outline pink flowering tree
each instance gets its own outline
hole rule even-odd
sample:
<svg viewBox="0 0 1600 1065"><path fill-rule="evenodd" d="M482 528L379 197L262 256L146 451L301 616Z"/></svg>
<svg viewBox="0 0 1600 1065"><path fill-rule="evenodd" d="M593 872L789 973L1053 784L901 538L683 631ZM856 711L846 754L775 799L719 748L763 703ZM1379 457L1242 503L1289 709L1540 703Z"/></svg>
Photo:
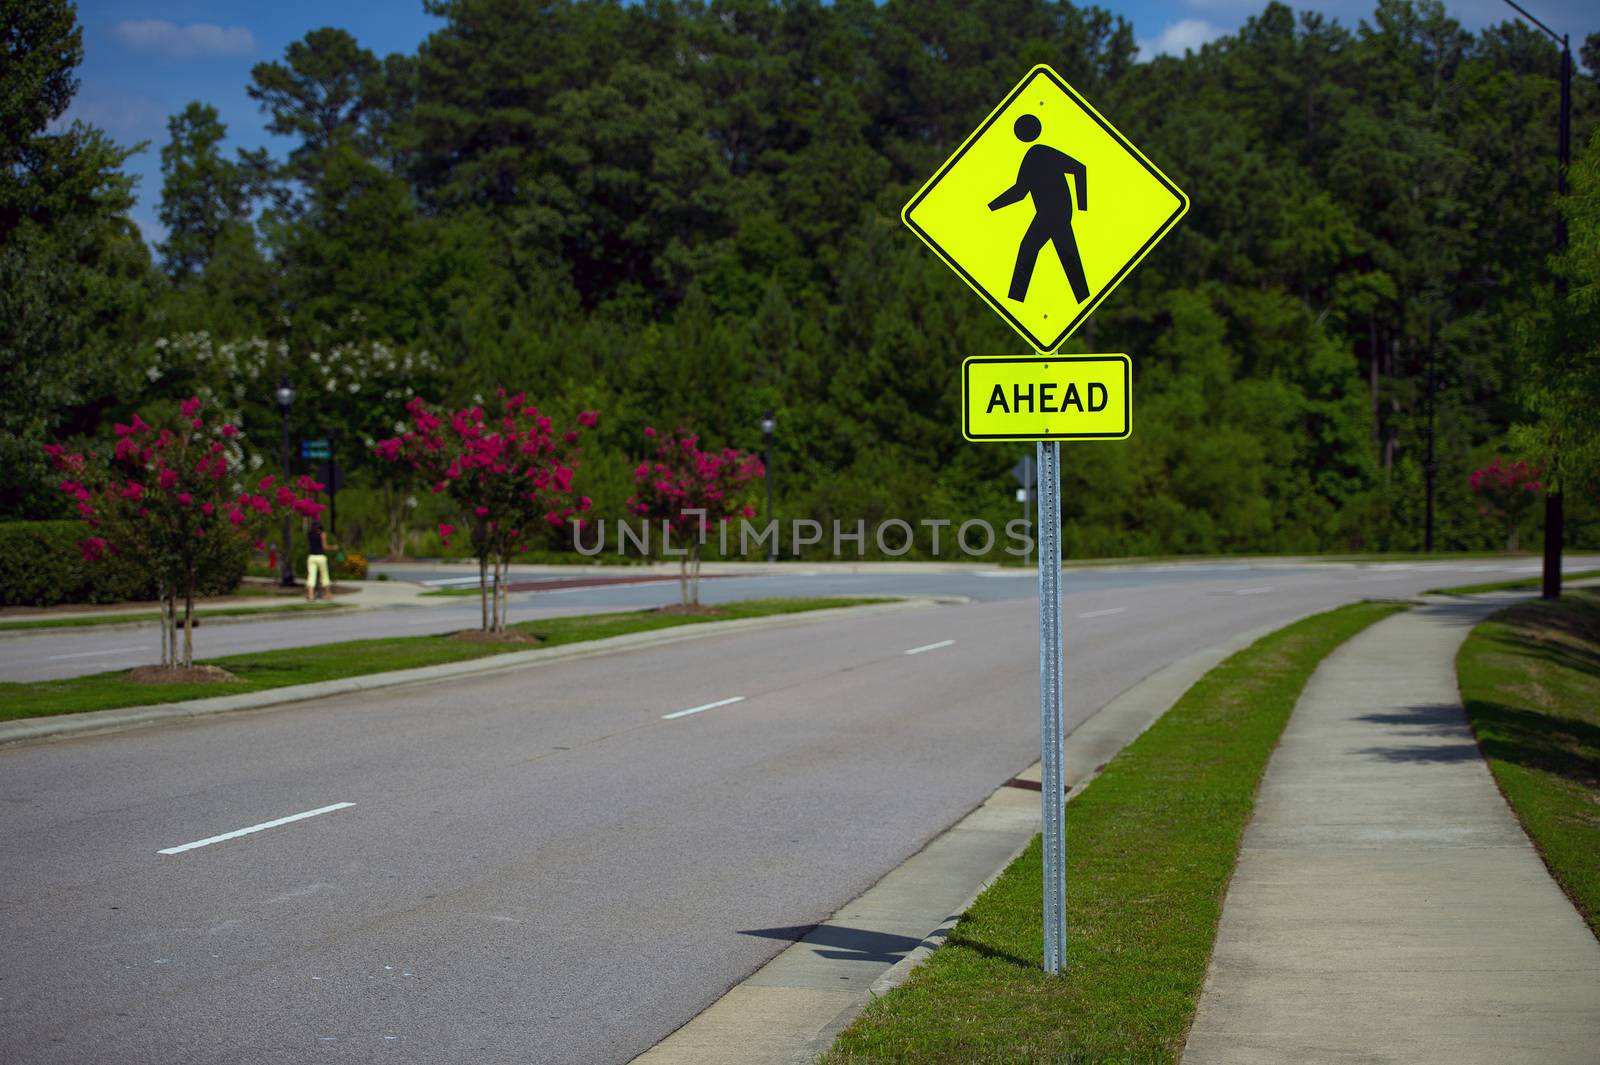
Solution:
<svg viewBox="0 0 1600 1065"><path fill-rule="evenodd" d="M653 457L641 462L635 471L636 488L627 505L633 513L663 527L663 551L671 550L673 540L684 553L680 557L680 597L684 607L698 607L701 551L711 530L725 525L737 517L752 518L756 512L752 502L754 485L766 474L759 456L727 447L719 451L700 450L698 437L681 429L674 433L660 433L646 426L644 435L653 448Z"/></svg>
<svg viewBox="0 0 1600 1065"><path fill-rule="evenodd" d="M379 441L375 449L379 459L408 466L425 477L435 493L446 494L454 504L479 564L483 631L496 633L506 630L506 570L511 556L526 549L541 526L563 527L592 505L588 497L574 494L573 484L582 430L595 427L600 415L592 410L579 413L576 426L560 430L521 393L509 394L499 389L497 409L487 413L481 405L446 413L435 413L422 398L413 399L406 407L412 427L398 437ZM438 530L446 544L463 529L447 522Z"/></svg>
<svg viewBox="0 0 1600 1065"><path fill-rule="evenodd" d="M1520 525L1543 491L1540 470L1523 461L1506 462L1497 456L1490 464L1471 473L1470 484L1479 501L1479 514L1502 521L1506 530L1506 551L1518 550Z"/></svg>
<svg viewBox="0 0 1600 1065"><path fill-rule="evenodd" d="M198 397L182 402L178 419L153 426L135 413L130 424L116 424L117 443L112 451L75 452L61 445L46 445L45 453L62 478L57 488L76 499L78 512L90 525L93 533L79 545L87 561L110 555L138 559L156 576L162 607L162 666L173 670L193 667L193 608L198 577L221 561L241 538L260 547L264 530L285 511L315 518L324 508L307 497L322 487L302 477L297 489L275 484L273 476L262 477L253 491L242 485L243 451L236 426L228 423L207 424ZM183 603L182 646L178 643L178 601Z"/></svg>

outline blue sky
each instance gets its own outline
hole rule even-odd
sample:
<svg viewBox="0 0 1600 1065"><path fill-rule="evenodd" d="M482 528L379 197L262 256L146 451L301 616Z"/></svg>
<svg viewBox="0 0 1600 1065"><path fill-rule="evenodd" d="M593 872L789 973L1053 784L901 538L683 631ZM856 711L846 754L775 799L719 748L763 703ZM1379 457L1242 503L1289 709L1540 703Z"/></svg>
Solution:
<svg viewBox="0 0 1600 1065"><path fill-rule="evenodd" d="M168 2L161 0L83 1L78 8L84 31L85 60L79 71L82 85L67 115L99 125L124 145L149 140L149 147L127 164L140 177L139 202L133 214L149 240L157 241L165 235L155 216L160 193L159 149L166 140L167 118L195 99L215 105L228 128L230 147L254 147L275 140L264 132L262 115L244 91L253 64L281 57L287 45L317 27L332 25L349 30L362 45L380 55L413 49L440 22L423 12L420 0L311 3L307 0L284 0L270 5L232 0ZM1265 5L1266 0L1101 0L1102 5L1130 20L1145 54L1179 53L1232 30ZM1557 31L1571 33L1575 45L1600 25L1587 0L1531 0L1524 5ZM1447 8L1471 30L1496 22L1513 13L1499 0L1448 0ZM1325 0L1310 6L1352 27L1371 11L1374 0Z"/></svg>

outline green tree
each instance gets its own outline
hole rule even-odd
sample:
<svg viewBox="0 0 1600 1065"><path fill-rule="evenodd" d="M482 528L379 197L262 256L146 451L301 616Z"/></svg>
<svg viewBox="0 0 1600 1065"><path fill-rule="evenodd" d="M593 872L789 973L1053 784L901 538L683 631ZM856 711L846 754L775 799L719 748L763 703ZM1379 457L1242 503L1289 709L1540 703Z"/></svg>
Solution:
<svg viewBox="0 0 1600 1065"><path fill-rule="evenodd" d="M223 157L218 147L227 134L215 108L195 101L168 121L170 141L161 151L163 182L159 219L168 229L168 240L160 247L170 276L178 283L203 270L226 233L249 225L250 202L246 179L239 166Z"/></svg>

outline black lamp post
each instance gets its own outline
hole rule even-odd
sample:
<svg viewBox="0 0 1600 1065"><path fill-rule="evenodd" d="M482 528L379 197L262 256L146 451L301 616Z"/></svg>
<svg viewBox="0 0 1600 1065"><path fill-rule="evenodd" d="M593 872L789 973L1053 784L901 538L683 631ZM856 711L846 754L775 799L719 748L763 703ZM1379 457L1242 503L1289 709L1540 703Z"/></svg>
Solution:
<svg viewBox="0 0 1600 1065"><path fill-rule="evenodd" d="M769 523L775 521L772 499L773 470L772 463L773 439L776 423L773 413L769 410L763 416L759 424L764 435L765 449L764 464L767 502L766 512ZM768 549L768 562L776 562L777 544L777 537L780 533L775 532Z"/></svg>
<svg viewBox="0 0 1600 1065"><path fill-rule="evenodd" d="M1512 0L1506 0L1507 4L1526 20L1561 45L1559 100L1557 194L1563 198L1567 193L1567 176L1570 160L1571 101L1572 61L1568 35L1556 33ZM1546 490L1545 507L1542 585L1541 594L1544 599L1558 599L1561 589L1561 552L1564 533L1564 509L1562 497L1558 490ZM1556 249L1558 254L1567 248L1566 216L1558 211L1556 223ZM1563 297L1566 292L1565 280L1558 275L1554 281L1557 297Z"/></svg>
<svg viewBox="0 0 1600 1065"><path fill-rule="evenodd" d="M281 456L282 476L286 484L290 476L290 463L291 459L289 421L290 411L296 397L296 392L286 375L281 377L274 394L281 414ZM280 585L286 588L296 587L290 553L291 537L291 521L287 511L283 517L280 562Z"/></svg>

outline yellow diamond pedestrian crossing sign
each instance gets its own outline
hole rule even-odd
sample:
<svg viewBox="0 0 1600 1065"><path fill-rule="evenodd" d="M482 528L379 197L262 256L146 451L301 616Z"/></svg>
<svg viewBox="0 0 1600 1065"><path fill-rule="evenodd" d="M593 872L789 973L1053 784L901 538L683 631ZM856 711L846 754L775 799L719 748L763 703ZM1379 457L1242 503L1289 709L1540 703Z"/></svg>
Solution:
<svg viewBox="0 0 1600 1065"><path fill-rule="evenodd" d="M905 223L1040 352L1051 352L1063 342L1188 210L1189 199L1167 176L1049 66L1034 67L903 208Z"/></svg>

